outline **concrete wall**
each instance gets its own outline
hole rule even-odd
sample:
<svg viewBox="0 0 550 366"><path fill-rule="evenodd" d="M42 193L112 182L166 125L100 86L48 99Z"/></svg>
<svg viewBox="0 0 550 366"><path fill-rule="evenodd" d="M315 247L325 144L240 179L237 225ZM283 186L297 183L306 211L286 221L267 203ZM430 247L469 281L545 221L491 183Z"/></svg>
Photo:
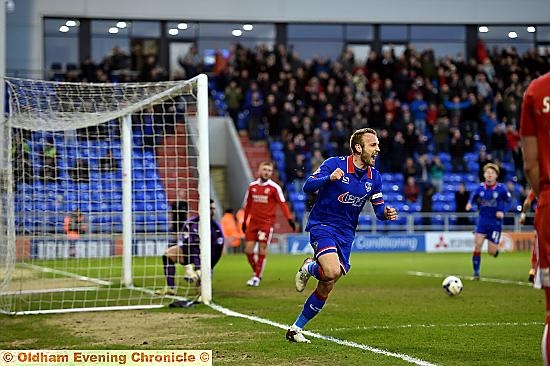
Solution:
<svg viewBox="0 0 550 366"><path fill-rule="evenodd" d="M241 207L245 193L249 184L253 178L237 134L237 132L230 118L216 117L211 117L209 130L210 146L210 166L224 166L225 170L227 199L229 203L230 207L237 208Z"/></svg>

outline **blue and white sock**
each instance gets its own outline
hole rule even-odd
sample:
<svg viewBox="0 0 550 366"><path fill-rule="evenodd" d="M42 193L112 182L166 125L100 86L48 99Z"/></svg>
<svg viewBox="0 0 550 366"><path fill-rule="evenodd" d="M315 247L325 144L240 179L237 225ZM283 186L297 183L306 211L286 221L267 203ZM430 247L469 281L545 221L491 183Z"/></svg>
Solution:
<svg viewBox="0 0 550 366"><path fill-rule="evenodd" d="M327 298L321 295L315 290L308 298L305 303L302 311L295 322L294 325L300 328L304 328L307 323L319 313L322 309L326 302Z"/></svg>

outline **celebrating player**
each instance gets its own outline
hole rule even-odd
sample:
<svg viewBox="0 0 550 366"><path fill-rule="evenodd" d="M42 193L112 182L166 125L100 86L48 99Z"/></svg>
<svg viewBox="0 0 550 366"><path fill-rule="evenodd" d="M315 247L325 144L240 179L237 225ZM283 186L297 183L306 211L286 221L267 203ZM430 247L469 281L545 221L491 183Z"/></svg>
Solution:
<svg viewBox="0 0 550 366"><path fill-rule="evenodd" d="M382 183L380 174L374 167L376 159L380 151L378 138L375 130L367 127L354 132L350 139L351 156L329 157L306 181L302 190L307 193L318 191L317 199L310 214L306 230L310 232L310 243L314 250L314 259L307 258L296 275L295 280L296 290L301 292L305 289L308 279L312 276L318 280L316 290L306 299L302 311L292 326L287 330L286 337L291 342L311 343L302 333L303 327L321 311L337 280L348 272L351 266L349 259L359 216L366 202L370 200L378 220L394 220L398 217L396 209L385 206L381 191Z"/></svg>
<svg viewBox="0 0 550 366"><path fill-rule="evenodd" d="M281 207L284 215L293 231L297 228L296 227L287 204L281 187L271 179L273 172L273 164L270 162L262 162L259 166L259 178L251 183L245 196L243 230L245 234L245 253L253 272L252 278L246 282L248 286L259 286L265 265L265 258L267 254L267 247L271 240L275 221L277 204ZM258 252L256 257L254 251L256 243L258 243ZM247 219L251 219L250 220L247 226Z"/></svg>
<svg viewBox="0 0 550 366"><path fill-rule="evenodd" d="M499 253L498 247L500 240L504 215L507 210L511 200L511 195L503 184L497 182L497 178L500 170L496 164L489 163L484 165L483 169L485 181L473 192L466 206L466 211L471 211L473 204L477 204L479 212L476 228L474 234L474 248L472 258L473 272L473 279L478 280L480 275L481 251L485 239L488 239L488 251L495 259Z"/></svg>
<svg viewBox="0 0 550 366"><path fill-rule="evenodd" d="M524 169L527 178L538 200L537 210L535 216L535 227L537 235L540 274L537 275L545 292L546 304L546 317L542 340L542 353L544 365L550 365L550 337L548 337L548 331L550 320L550 224L550 168L550 72L532 81L525 92L522 104L520 131L522 142Z"/></svg>
<svg viewBox="0 0 550 366"><path fill-rule="evenodd" d="M183 224L181 235L177 245L173 245L167 248L162 257L165 278L167 286L163 289L155 292L160 295L176 295L175 280L175 263L179 263L185 266L190 265L194 265L195 274L193 277L198 279L201 267L200 256L199 217L199 215L191 218ZM214 200L210 200L211 234L211 267L213 268L222 256L224 245L224 237L220 225L213 219L216 207Z"/></svg>

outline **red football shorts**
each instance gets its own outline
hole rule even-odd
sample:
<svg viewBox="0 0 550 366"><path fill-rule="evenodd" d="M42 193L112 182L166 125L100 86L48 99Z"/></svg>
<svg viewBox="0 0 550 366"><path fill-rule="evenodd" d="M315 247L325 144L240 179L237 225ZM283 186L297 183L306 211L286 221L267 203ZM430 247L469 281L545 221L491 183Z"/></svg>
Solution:
<svg viewBox="0 0 550 366"><path fill-rule="evenodd" d="M273 228L272 224L268 224L253 222L251 221L249 225L246 230L245 237L245 241L255 241L270 244L273 232Z"/></svg>

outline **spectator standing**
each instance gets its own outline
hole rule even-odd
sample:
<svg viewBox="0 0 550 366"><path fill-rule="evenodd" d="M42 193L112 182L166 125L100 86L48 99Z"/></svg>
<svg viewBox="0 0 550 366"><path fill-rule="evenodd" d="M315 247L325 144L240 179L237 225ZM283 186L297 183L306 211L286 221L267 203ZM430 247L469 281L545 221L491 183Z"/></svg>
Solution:
<svg viewBox="0 0 550 366"><path fill-rule="evenodd" d="M413 176L409 176L406 183L404 188L405 198L407 202L412 203L418 202L417 201L420 193L420 189L417 183L416 182L416 178Z"/></svg>
<svg viewBox="0 0 550 366"><path fill-rule="evenodd" d="M460 131L459 129L454 129L452 132L452 136L449 143L449 152L451 157L451 161L453 172L464 173L467 169L466 163L464 159L464 155L466 151L466 147Z"/></svg>
<svg viewBox="0 0 550 366"><path fill-rule="evenodd" d="M238 228L238 224L232 208L229 208L225 210L221 220L221 227L224 234L225 243L226 247L226 251L230 253L241 253L244 235L241 236L242 232Z"/></svg>
<svg viewBox="0 0 550 366"><path fill-rule="evenodd" d="M185 72L185 78L188 79L192 78L198 75L202 70L202 59L198 51L197 47L193 42L190 46L184 57L178 60L179 64L181 65Z"/></svg>
<svg viewBox="0 0 550 366"><path fill-rule="evenodd" d="M100 157L99 166L101 171L107 172L112 171L110 172L117 171L119 167L117 159L113 157L112 151L109 149L106 154L106 155L101 158Z"/></svg>
<svg viewBox="0 0 550 366"><path fill-rule="evenodd" d="M443 177L445 172L445 168L441 161L440 157L437 154L433 159L431 164L429 168L429 174L430 180L433 185L436 192L442 192Z"/></svg>
<svg viewBox="0 0 550 366"><path fill-rule="evenodd" d="M71 258L76 256L76 241L80 239L81 235L87 232L87 226L85 217L77 207L74 211L66 215L64 219L64 224L63 228L66 235L66 239L68 240L68 254Z"/></svg>
<svg viewBox="0 0 550 366"><path fill-rule="evenodd" d="M238 115L242 105L243 97L242 90L237 84L236 80L231 80L225 89L225 99L227 104L228 112L234 123L237 127Z"/></svg>
<svg viewBox="0 0 550 366"><path fill-rule="evenodd" d="M466 207L470 196L470 192L466 188L465 184L462 182L460 182L457 191L455 191L455 209L457 213L461 214L457 220L457 225L464 226L471 225L470 219L466 215L467 212Z"/></svg>
<svg viewBox="0 0 550 366"><path fill-rule="evenodd" d="M424 187L422 194L421 212L423 213L422 220L422 224L427 226L431 224L431 218L429 213L433 212L433 195L435 194L436 190L435 186L432 183L428 182Z"/></svg>

